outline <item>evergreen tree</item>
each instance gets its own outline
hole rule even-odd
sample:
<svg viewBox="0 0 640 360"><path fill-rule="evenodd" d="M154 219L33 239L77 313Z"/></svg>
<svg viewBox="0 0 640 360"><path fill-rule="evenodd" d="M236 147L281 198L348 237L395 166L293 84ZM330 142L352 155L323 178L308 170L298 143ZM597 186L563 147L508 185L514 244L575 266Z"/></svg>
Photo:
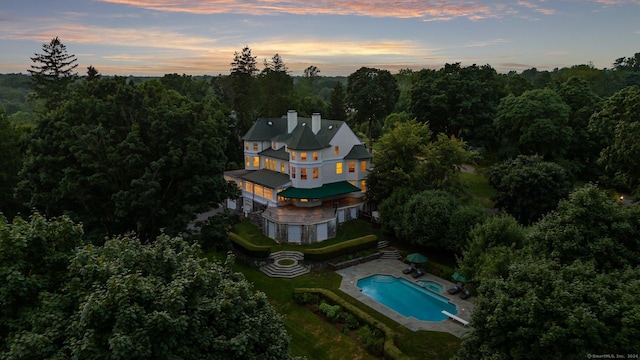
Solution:
<svg viewBox="0 0 640 360"><path fill-rule="evenodd" d="M346 110L345 99L345 94L342 85L339 81L335 86L331 94L330 101L328 118L336 120L346 120L346 115L345 108Z"/></svg>
<svg viewBox="0 0 640 360"><path fill-rule="evenodd" d="M236 114L236 119L237 123L236 130L239 136L243 136L249 129L257 114L256 111L257 105L256 100L258 97L258 88L255 77L258 72L256 65L256 57L251 55L251 50L248 46L244 46L241 53L235 52L234 59L231 64L231 73L229 77L231 91L232 107Z"/></svg>
<svg viewBox="0 0 640 360"><path fill-rule="evenodd" d="M58 37L55 37L47 44L42 45L43 54L36 53L31 59L34 63L28 71L32 77L32 87L36 94L37 98L45 100L45 106L49 109L57 107L62 99L68 85L77 79L77 74L73 71L78 65L76 56L68 53L65 45L60 41Z"/></svg>

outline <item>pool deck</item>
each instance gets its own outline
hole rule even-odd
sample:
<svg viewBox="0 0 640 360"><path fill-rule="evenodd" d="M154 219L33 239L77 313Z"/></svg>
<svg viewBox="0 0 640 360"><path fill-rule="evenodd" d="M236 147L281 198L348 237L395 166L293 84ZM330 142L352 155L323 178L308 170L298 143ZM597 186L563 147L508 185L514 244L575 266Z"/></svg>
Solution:
<svg viewBox="0 0 640 360"><path fill-rule="evenodd" d="M384 315L403 325L413 331L422 330L446 332L450 333L458 337L462 337L469 329L458 322L448 318L439 322L420 321L412 317L406 317L389 308L366 295L361 292L357 285L357 281L362 278L372 275L381 274L394 276L404 278L414 283L419 280L432 281L436 282L444 286L443 292L439 294L449 299L450 302L456 305L458 311L457 316L469 322L471 313L473 309L473 298L465 300L461 299L458 294L452 295L448 294L447 290L456 284L428 273L416 279L409 274L405 274L401 271L409 266L400 260L378 259L372 261L336 271L336 272L343 277L339 289Z"/></svg>

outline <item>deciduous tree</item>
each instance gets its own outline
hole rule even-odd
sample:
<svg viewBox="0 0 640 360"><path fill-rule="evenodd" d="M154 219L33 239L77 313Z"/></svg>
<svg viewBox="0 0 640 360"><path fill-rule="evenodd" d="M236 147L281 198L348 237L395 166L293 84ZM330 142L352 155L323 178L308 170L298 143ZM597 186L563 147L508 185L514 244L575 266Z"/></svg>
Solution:
<svg viewBox="0 0 640 360"><path fill-rule="evenodd" d="M570 109L554 91L549 89L528 91L519 96L509 95L501 100L494 123L495 128L501 140L500 152L503 158L512 158L518 155L541 155L545 160L559 162L565 158L573 131L569 124L569 117Z"/></svg>
<svg viewBox="0 0 640 360"><path fill-rule="evenodd" d="M546 213L556 208L559 201L568 196L573 186L566 171L557 164L545 161L539 156L519 156L515 159L506 161L493 167L488 174L489 182L498 192L494 198L495 206L506 211L524 224L529 224L539 219Z"/></svg>
<svg viewBox="0 0 640 360"><path fill-rule="evenodd" d="M195 102L163 87L159 81L148 81L136 86L129 83L123 78L105 78L78 85L59 109L45 115L32 135L29 154L21 173L22 180L17 188L22 200L49 216L68 214L76 221L82 221L89 238L100 241L104 236L134 231L144 240L152 240L163 227L167 233L178 234L185 230L187 224L196 214L217 207L232 189L221 177L226 159L224 152L228 123L220 104L214 100Z"/></svg>
<svg viewBox="0 0 640 360"><path fill-rule="evenodd" d="M348 77L347 82L347 103L356 110L354 117L354 124L367 124L369 143L369 147L371 150L373 139L373 131L374 125L379 125L378 122L382 122L386 116L392 112L399 96L399 91L396 80L389 71L374 68L362 67Z"/></svg>

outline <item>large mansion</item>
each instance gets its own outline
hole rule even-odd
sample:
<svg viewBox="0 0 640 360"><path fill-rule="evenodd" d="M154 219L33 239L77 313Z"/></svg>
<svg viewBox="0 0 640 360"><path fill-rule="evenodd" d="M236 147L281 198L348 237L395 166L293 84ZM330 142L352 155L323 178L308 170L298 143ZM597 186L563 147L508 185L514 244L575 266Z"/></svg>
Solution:
<svg viewBox="0 0 640 360"><path fill-rule="evenodd" d="M363 208L367 173L371 163L371 155L362 142L344 121L322 119L320 114L313 114L311 118L299 118L296 111L290 110L284 118L259 118L243 137L245 169L225 172L225 178L236 182L242 190L242 198L227 202L228 208L240 210L247 216L259 217L264 233L279 242L308 244L335 237L337 224L357 217Z"/></svg>

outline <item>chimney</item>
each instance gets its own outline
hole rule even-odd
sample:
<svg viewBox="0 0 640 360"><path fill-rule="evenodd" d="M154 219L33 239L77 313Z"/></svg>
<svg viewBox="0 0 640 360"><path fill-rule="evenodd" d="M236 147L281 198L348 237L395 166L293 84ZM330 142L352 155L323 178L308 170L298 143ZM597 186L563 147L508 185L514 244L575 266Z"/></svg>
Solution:
<svg viewBox="0 0 640 360"><path fill-rule="evenodd" d="M321 117L320 113L313 113L312 116L312 132L315 134L317 134L321 128Z"/></svg>
<svg viewBox="0 0 640 360"><path fill-rule="evenodd" d="M292 133L292 132L295 128L297 125L297 112L294 110L289 110L287 114L288 133Z"/></svg>

